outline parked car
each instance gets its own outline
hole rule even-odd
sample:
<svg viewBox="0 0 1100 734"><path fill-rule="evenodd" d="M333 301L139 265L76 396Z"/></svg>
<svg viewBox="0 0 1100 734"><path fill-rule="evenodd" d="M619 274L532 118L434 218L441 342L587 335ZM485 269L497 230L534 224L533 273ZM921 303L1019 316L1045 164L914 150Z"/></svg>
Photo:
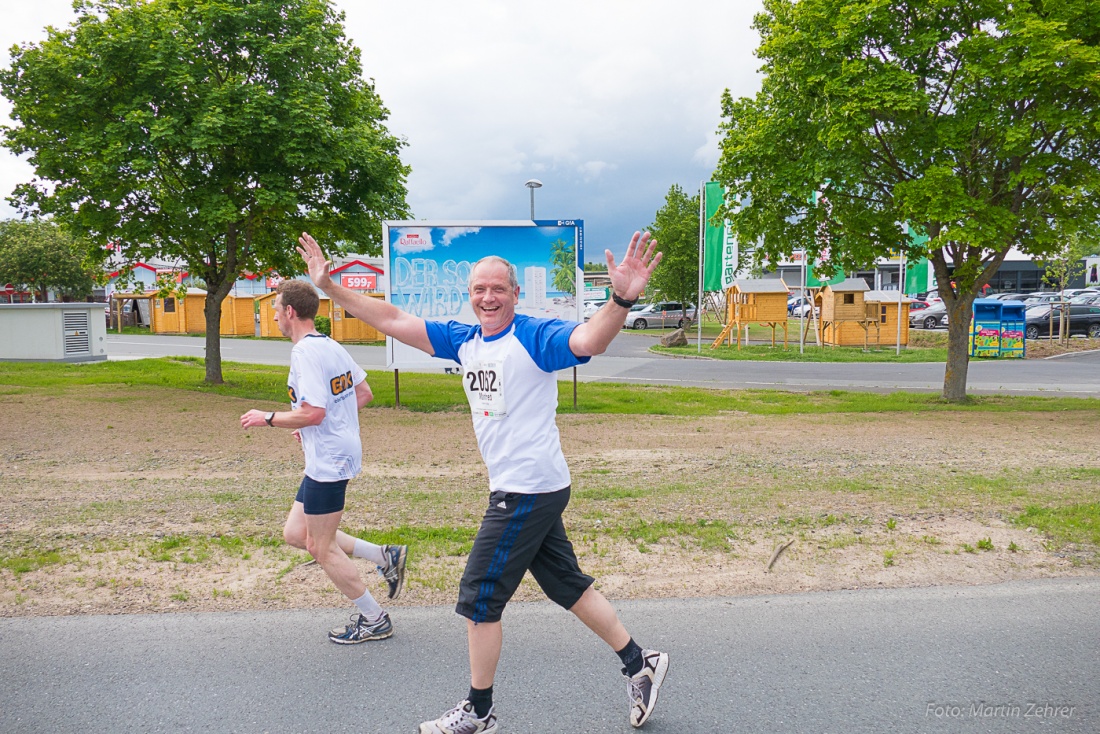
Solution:
<svg viewBox="0 0 1100 734"><path fill-rule="evenodd" d="M589 319L608 301L605 300L601 300L597 301L585 301L582 313L583 320L587 321Z"/></svg>
<svg viewBox="0 0 1100 734"><path fill-rule="evenodd" d="M810 297L796 294L789 297L787 301L787 307L788 315L793 315L796 313L796 309L801 305L805 305L811 303Z"/></svg>
<svg viewBox="0 0 1100 734"><path fill-rule="evenodd" d="M696 312L695 306L689 304L686 313L683 304L676 302L660 302L649 304L637 311L629 310L624 321L624 328L629 328L643 330L651 327L658 328L674 327L682 328L695 318Z"/></svg>
<svg viewBox="0 0 1100 734"><path fill-rule="evenodd" d="M1060 328L1062 305L1040 305L1028 309L1025 313L1025 334L1028 339L1034 339L1043 336L1058 335ZM1100 338L1100 305L1086 305L1070 304L1069 309L1069 336L1080 335L1092 338Z"/></svg>
<svg viewBox="0 0 1100 734"><path fill-rule="evenodd" d="M1070 304L1087 305L1100 305L1100 293L1087 291L1070 299Z"/></svg>
<svg viewBox="0 0 1100 734"><path fill-rule="evenodd" d="M1029 294L1013 293L998 294L998 299L1005 302L1024 301L1029 297Z"/></svg>
<svg viewBox="0 0 1100 734"><path fill-rule="evenodd" d="M810 318L811 303L807 300L807 302L800 306L796 305L790 310L790 317L797 319L801 317ZM820 316L820 307L813 306L813 316Z"/></svg>
<svg viewBox="0 0 1100 734"><path fill-rule="evenodd" d="M917 311L910 311L909 319L911 328L916 328L933 329L948 325L946 305L941 301Z"/></svg>
<svg viewBox="0 0 1100 734"><path fill-rule="evenodd" d="M924 301L913 299L910 302L909 307L910 315L915 311L919 311L924 310L930 307L930 304Z"/></svg>
<svg viewBox="0 0 1100 734"><path fill-rule="evenodd" d="M1061 292L1061 293L1067 301L1072 299L1074 297L1080 295L1084 293L1091 292L1095 293L1095 291L1091 291L1091 289L1085 288L1080 288L1078 289L1067 289Z"/></svg>
<svg viewBox="0 0 1100 734"><path fill-rule="evenodd" d="M1035 292L1028 295L1023 301L1026 306L1032 306L1061 301L1062 297L1061 293L1055 292Z"/></svg>

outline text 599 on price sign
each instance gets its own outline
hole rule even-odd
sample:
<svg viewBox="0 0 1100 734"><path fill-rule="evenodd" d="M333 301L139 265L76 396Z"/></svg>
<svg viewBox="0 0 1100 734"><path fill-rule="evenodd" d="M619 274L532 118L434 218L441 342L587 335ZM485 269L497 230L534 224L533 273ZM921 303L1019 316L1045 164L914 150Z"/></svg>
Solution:
<svg viewBox="0 0 1100 734"><path fill-rule="evenodd" d="M344 287L355 290L374 290L376 287L376 274L342 274L341 279L341 283Z"/></svg>

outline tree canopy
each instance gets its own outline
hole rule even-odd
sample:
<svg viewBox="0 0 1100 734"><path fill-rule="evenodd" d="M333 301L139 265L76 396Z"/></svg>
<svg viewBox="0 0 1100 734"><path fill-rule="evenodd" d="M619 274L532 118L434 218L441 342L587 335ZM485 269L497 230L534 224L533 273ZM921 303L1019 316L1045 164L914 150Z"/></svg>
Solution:
<svg viewBox="0 0 1100 734"><path fill-rule="evenodd" d="M67 29L50 29L44 42L14 47L11 67L0 72L0 88L13 105L14 126L5 129L5 145L17 154L28 153L37 178L16 188L12 200L25 212L52 214L103 248L112 241L126 260L179 259L207 284L207 380L221 382L218 327L222 302L240 274L271 269L286 275L301 271L293 245L303 229L331 242L344 241L362 252L378 252L382 218L407 218L405 180L409 169L398 158L403 143L384 127L389 113L361 70L359 52L343 34L343 16L326 0L84 0L75 4L77 18Z"/></svg>
<svg viewBox="0 0 1100 734"><path fill-rule="evenodd" d="M85 262L86 244L77 241L52 222L7 220L0 222L0 285L11 283L16 289L30 291L38 301L46 301L48 290L53 290L60 298L81 299L89 297L94 285L93 278Z"/></svg>
<svg viewBox="0 0 1100 734"><path fill-rule="evenodd" d="M690 197L676 184L669 189L663 206L656 212L654 220L649 229L658 243L658 249L663 253L661 263L651 276L650 287L654 293L666 299L683 303L695 303L699 288L699 229L700 215L698 194Z"/></svg>
<svg viewBox="0 0 1100 734"><path fill-rule="evenodd" d="M761 241L757 254L774 260L804 247L815 260L825 251L832 266L849 270L867 266L878 257L903 250L910 260L929 257L950 314L949 354L943 396L956 401L965 398L971 303L1013 247L1038 258L1056 249L1071 234L1094 240L1100 232L1100 103L1100 15L1090 0L1004 2L1000 0L767 0L754 25L761 35L762 88L754 98L724 98L722 156L716 176L742 205L725 212L741 241ZM808 206L825 189L830 207ZM910 238L909 227L928 238Z"/></svg>

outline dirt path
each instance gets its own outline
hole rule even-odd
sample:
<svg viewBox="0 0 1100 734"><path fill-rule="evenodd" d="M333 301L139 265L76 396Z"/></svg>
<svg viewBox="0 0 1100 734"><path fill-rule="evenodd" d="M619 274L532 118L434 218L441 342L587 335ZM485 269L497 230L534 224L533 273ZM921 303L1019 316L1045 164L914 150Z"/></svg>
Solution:
<svg viewBox="0 0 1100 734"><path fill-rule="evenodd" d="M1095 548L1058 547L1035 530L1012 522L1027 507L1095 501L1100 485L1097 414L1089 413L954 413L759 417L735 414L703 419L597 415L563 416L559 420L575 491L566 520L583 565L611 598L755 594L858 587L988 583L1011 579L1097 573ZM300 476L301 454L287 431L238 429L237 418L250 405L231 398L121 387L75 389L53 397L34 392L0 395L8 430L0 449L0 616L341 606L343 599L306 555L281 543L281 525ZM395 527L381 542L412 538L408 593L397 604L450 604L485 497L486 479L466 413L418 414L389 409L367 409L362 416L366 471L351 487L345 524L356 532ZM516 598L539 599L538 589L528 578ZM777 545L792 542L766 571ZM383 594L377 575L370 588Z"/></svg>

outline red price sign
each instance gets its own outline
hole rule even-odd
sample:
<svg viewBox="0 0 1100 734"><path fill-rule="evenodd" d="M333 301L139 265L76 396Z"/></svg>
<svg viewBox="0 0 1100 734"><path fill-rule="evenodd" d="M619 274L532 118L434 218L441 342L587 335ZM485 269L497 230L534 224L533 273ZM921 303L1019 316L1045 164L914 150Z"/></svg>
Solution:
<svg viewBox="0 0 1100 734"><path fill-rule="evenodd" d="M341 282L344 287L355 290L376 290L376 274L353 273L355 274L341 274Z"/></svg>

